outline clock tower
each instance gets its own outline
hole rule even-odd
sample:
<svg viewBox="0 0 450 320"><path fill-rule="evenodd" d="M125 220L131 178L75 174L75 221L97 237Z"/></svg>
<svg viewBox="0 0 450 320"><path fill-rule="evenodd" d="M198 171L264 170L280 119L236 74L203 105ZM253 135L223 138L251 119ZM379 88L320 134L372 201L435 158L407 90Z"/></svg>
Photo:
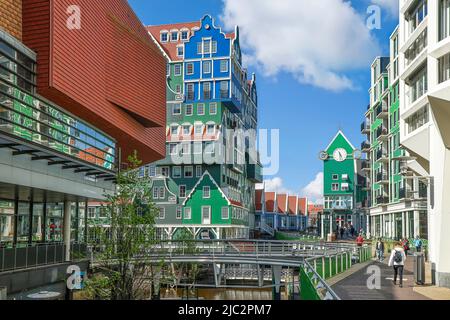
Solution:
<svg viewBox="0 0 450 320"><path fill-rule="evenodd" d="M331 239L340 238L339 228L346 228L350 230L352 226L356 232L365 227L362 205L366 196L362 190L364 183L364 179L361 173L361 153L347 138L342 131L339 131L331 141L329 145L320 153L319 158L324 164L324 186L323 190L324 198L324 215L321 222L322 226L322 237Z"/></svg>

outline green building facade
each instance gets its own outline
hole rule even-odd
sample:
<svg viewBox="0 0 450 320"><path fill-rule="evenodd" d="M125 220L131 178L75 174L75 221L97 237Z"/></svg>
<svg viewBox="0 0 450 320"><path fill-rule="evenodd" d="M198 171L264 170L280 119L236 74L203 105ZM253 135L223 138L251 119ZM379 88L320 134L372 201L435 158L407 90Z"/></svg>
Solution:
<svg viewBox="0 0 450 320"><path fill-rule="evenodd" d="M364 209L367 198L364 188L365 180L361 173L361 151L355 148L347 138L342 131L339 131L325 150L321 152L320 157L324 164L324 214L321 218L321 234L323 238L336 233L337 227L344 227L353 226L357 232L366 226L365 212Z"/></svg>

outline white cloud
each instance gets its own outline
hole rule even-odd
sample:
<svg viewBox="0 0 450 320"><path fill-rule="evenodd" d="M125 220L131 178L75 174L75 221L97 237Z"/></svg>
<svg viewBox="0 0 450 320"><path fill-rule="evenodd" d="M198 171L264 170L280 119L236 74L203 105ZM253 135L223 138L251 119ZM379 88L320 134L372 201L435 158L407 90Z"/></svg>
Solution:
<svg viewBox="0 0 450 320"><path fill-rule="evenodd" d="M380 52L379 45L366 26L364 15L358 14L349 1L341 0L244 0L223 0L224 4L222 20L228 30L239 24L241 35L241 42L248 55L245 60L261 69L265 75L274 77L281 72L287 72L291 74L300 82L335 91L352 88L355 84L346 76L346 72L354 70L368 68L372 59Z"/></svg>
<svg viewBox="0 0 450 320"><path fill-rule="evenodd" d="M318 173L313 181L309 183L306 187L302 189L302 195L306 196L309 200L310 202L319 204L323 202L323 187L324 175L321 171L321 173Z"/></svg>
<svg viewBox="0 0 450 320"><path fill-rule="evenodd" d="M275 178L267 180L265 180L265 191L268 192L275 192L283 194L285 194L283 193L295 195L296 193L291 190L290 190L284 186L284 183L283 179L279 177L275 177Z"/></svg>
<svg viewBox="0 0 450 320"><path fill-rule="evenodd" d="M371 3L379 6L383 9L388 11L392 18L393 17L398 17L399 13L399 1L397 0L372 0Z"/></svg>

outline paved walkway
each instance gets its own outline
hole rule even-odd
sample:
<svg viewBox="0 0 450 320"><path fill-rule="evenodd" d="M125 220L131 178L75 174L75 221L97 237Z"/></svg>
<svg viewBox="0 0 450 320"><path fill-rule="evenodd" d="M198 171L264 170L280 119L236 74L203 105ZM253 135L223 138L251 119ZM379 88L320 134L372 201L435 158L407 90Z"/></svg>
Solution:
<svg viewBox="0 0 450 320"><path fill-rule="evenodd" d="M393 277L393 269L387 265L387 261L382 263L375 261L367 264L365 268L358 270L354 273L332 285L332 288L342 300L429 300L429 298L416 292L414 289L414 274L411 272L414 258L409 256L404 274L404 281L403 288L396 286L392 283ZM370 266L378 266L381 270L381 289L370 290L367 286L367 281L371 275L365 274Z"/></svg>

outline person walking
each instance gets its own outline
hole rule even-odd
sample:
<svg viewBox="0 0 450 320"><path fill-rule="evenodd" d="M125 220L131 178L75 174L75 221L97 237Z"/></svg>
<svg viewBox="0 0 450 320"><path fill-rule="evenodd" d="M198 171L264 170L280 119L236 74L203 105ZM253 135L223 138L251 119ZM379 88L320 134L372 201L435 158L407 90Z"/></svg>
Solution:
<svg viewBox="0 0 450 320"><path fill-rule="evenodd" d="M422 252L422 249L423 243L419 236L416 236L415 240L414 241L414 245L416 249L416 252Z"/></svg>
<svg viewBox="0 0 450 320"><path fill-rule="evenodd" d="M399 285L400 288L403 288L403 278L404 266L407 258L405 252L402 242L398 242L392 251L391 254L389 261L389 266L394 268L394 277L393 284L397 286L397 277L400 280Z"/></svg>
<svg viewBox="0 0 450 320"><path fill-rule="evenodd" d="M384 252L385 248L384 243L380 237L376 245L376 249L377 255L379 261L382 262L384 261Z"/></svg>
<svg viewBox="0 0 450 320"><path fill-rule="evenodd" d="M405 238L402 241L402 245L406 256L408 256L408 253L410 249L409 242L409 240Z"/></svg>

